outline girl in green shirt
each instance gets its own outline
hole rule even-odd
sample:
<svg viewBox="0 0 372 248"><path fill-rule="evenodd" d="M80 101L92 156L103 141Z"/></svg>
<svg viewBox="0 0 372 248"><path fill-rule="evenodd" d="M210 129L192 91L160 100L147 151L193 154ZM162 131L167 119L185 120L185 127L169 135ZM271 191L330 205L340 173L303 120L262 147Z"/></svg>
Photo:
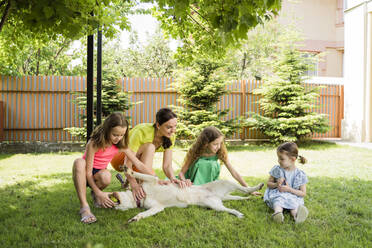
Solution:
<svg viewBox="0 0 372 248"><path fill-rule="evenodd" d="M197 185L204 184L218 179L220 172L220 165L219 160L223 162L233 177L243 186L247 187L246 183L236 170L232 166L228 159L227 150L224 141L224 135L215 127L211 126L205 128L198 137L194 144L192 145L187 154L182 168L179 174L179 178L184 181L185 181L187 186L192 184Z"/></svg>

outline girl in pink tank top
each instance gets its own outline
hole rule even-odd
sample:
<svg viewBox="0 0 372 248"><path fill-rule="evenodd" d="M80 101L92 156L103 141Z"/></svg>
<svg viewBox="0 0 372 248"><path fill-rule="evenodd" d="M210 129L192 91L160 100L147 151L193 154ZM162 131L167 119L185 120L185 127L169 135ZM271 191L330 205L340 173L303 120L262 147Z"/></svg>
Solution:
<svg viewBox="0 0 372 248"><path fill-rule="evenodd" d="M95 222L96 218L91 212L86 197L86 186L90 186L93 200L95 206L98 207L110 208L114 206L114 202L110 198L112 192L102 192L111 182L111 174L107 167L111 160L118 151L123 152L128 159L139 168L146 170L145 166L128 147L128 123L123 114L119 112L116 112L109 115L104 122L95 129L86 145L86 149L83 157L75 160L73 166L73 178L74 184L80 203L80 208L81 222L89 224Z"/></svg>

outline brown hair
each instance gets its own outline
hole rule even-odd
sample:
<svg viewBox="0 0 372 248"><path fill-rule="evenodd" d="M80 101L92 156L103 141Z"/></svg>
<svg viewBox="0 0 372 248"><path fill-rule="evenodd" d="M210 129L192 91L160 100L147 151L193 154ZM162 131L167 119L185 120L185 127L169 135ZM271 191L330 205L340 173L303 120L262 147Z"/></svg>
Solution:
<svg viewBox="0 0 372 248"><path fill-rule="evenodd" d="M155 129L155 131L157 130L156 127L156 123L158 123L160 125L174 118L177 118L177 116L171 109L167 108L162 108L158 110L156 114L156 121L153 125ZM173 145L171 141L168 137L162 136L162 145L164 149L166 149Z"/></svg>
<svg viewBox="0 0 372 248"><path fill-rule="evenodd" d="M301 164L305 164L307 161L308 160L304 157L300 155L298 155L298 147L296 143L292 142L286 142L278 146L277 151L279 153L285 153L289 156L294 157L297 159L298 157L298 159Z"/></svg>
<svg viewBox="0 0 372 248"><path fill-rule="evenodd" d="M121 148L127 148L128 146L128 140L129 126L128 122L125 117L121 112L114 112L107 117L103 123L96 127L91 136L90 136L92 141L93 141L95 147L102 148L103 148L110 143L110 133L112 129L113 128L119 126L127 129L125 133L124 138L119 141L115 146L120 149Z"/></svg>
<svg viewBox="0 0 372 248"><path fill-rule="evenodd" d="M192 163L193 163L205 152L206 146L207 145L223 135L221 131L215 127L214 126L210 126L203 129L196 140L188 151L184 161L184 164L188 163L190 167ZM221 146L217 153L218 158L223 162L224 162L224 164L227 159L227 150L225 145L223 141L221 145Z"/></svg>

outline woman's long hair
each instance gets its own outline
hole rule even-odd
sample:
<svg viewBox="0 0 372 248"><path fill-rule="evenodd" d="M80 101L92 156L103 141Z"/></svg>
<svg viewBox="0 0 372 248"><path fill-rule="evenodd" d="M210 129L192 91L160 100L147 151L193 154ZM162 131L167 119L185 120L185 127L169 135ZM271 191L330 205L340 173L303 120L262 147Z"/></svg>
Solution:
<svg viewBox="0 0 372 248"><path fill-rule="evenodd" d="M184 161L184 164L188 163L190 167L206 150L207 146L207 145L223 135L221 131L220 130L213 126L209 126L209 127L204 128L202 132L201 132L196 140L188 151ZM218 158L224 163L227 161L227 150L224 141L223 141L220 148L217 153Z"/></svg>
<svg viewBox="0 0 372 248"><path fill-rule="evenodd" d="M123 148L127 148L128 146L128 137L129 129L128 131L129 126L128 122L125 117L121 112L114 112L107 117L103 123L96 127L90 137L91 137L91 141L93 141L95 147L97 147L101 149L107 146L110 142L110 135L112 128L119 126L127 129L125 133L124 138L119 141L115 146L120 149Z"/></svg>
<svg viewBox="0 0 372 248"><path fill-rule="evenodd" d="M162 108L158 110L156 114L156 121L153 125L155 129L156 130L157 130L156 125L157 124L161 125L166 122L172 119L177 118L177 116L171 109L167 108ZM168 137L162 136L162 145L164 149L166 149L173 145L171 141Z"/></svg>

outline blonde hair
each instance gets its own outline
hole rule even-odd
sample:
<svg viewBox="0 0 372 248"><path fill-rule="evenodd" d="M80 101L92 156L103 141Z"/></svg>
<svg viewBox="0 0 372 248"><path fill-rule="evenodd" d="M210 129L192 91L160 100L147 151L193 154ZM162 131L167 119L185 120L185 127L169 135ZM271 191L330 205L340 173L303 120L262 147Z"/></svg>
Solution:
<svg viewBox="0 0 372 248"><path fill-rule="evenodd" d="M195 142L192 145L188 151L185 158L184 163L185 164L189 164L190 166L206 151L206 147L207 145L223 135L221 131L215 127L214 126L210 126L203 129L203 130L199 135ZM217 153L218 158L223 162L227 161L227 150L225 145L223 141L221 145L221 146Z"/></svg>
<svg viewBox="0 0 372 248"><path fill-rule="evenodd" d="M128 122L125 117L121 112L114 112L107 117L103 123L96 127L90 137L93 142L94 146L98 148L103 148L107 146L110 142L110 133L112 129L113 128L119 126L127 129L124 135L124 138L119 141L115 146L120 149L123 148L127 148L128 146L128 140L129 126Z"/></svg>
<svg viewBox="0 0 372 248"><path fill-rule="evenodd" d="M285 153L289 156L294 157L299 160L300 163L303 164L307 163L307 159L304 157L300 155L298 155L298 147L296 143L292 142L286 142L278 146L277 151L279 153Z"/></svg>

